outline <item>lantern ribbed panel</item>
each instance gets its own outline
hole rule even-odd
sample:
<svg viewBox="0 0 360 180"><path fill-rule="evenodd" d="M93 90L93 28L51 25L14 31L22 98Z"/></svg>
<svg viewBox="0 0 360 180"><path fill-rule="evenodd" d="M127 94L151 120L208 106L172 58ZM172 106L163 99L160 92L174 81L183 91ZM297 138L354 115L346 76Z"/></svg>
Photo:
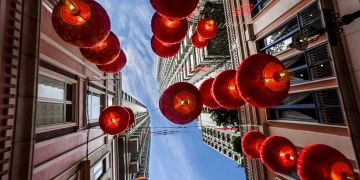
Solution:
<svg viewBox="0 0 360 180"><path fill-rule="evenodd" d="M133 110L127 107L123 107L128 111L130 117L129 122L127 128L130 128L133 124L135 121L135 116Z"/></svg>
<svg viewBox="0 0 360 180"><path fill-rule="evenodd" d="M163 17L157 13L155 13L152 18L151 25L152 31L155 37L160 41L164 43L171 44L178 43L182 41L186 36L188 29L188 23L186 19L172 20L169 19L165 17Z"/></svg>
<svg viewBox="0 0 360 180"><path fill-rule="evenodd" d="M125 131L126 130L130 119L130 115L126 109L120 106L109 106L102 111L99 118L99 124L100 128L105 132L103 133L114 135L119 134Z"/></svg>
<svg viewBox="0 0 360 180"><path fill-rule="evenodd" d="M207 18L200 20L197 26L197 33L202 37L207 39L211 39L215 37L216 35L217 30L217 26L214 20Z"/></svg>
<svg viewBox="0 0 360 180"><path fill-rule="evenodd" d="M296 148L292 143L292 142L285 138L280 136L271 136L267 138L266 138L262 144L260 152L261 161L263 162L265 166L274 172L281 173L288 173L292 171L295 167L297 162L297 152Z"/></svg>
<svg viewBox="0 0 360 180"><path fill-rule="evenodd" d="M134 180L148 180L148 178L144 177L139 177Z"/></svg>
<svg viewBox="0 0 360 180"><path fill-rule="evenodd" d="M270 55L264 54L256 54L249 57L242 62L239 67L236 74L237 86L240 94L243 99L248 103L256 107L260 108L264 108L273 106L278 104L284 100L288 93L290 86L290 80L285 80L275 81L272 73L270 77L264 77L275 69L279 69L285 70L284 65L275 57Z"/></svg>
<svg viewBox="0 0 360 180"><path fill-rule="evenodd" d="M339 151L327 145L321 144L314 144L305 147L300 153L298 163L297 165L298 173L301 179L308 180L316 179L317 180L340 180L347 179L341 176L347 175L350 177L354 178L354 172L349 160Z"/></svg>
<svg viewBox="0 0 360 180"><path fill-rule="evenodd" d="M250 158L255 159L260 158L260 149L262 144L266 137L260 132L258 131L248 131L242 138L242 148L245 155L246 156Z"/></svg>
<svg viewBox="0 0 360 180"><path fill-rule="evenodd" d="M192 41L193 46L200 49L206 47L208 44L209 40L204 38L200 36L199 35L196 31L192 36L191 39L191 43Z"/></svg>
<svg viewBox="0 0 360 180"><path fill-rule="evenodd" d="M210 78L206 80L201 84L201 85L199 89L201 96L203 104L207 107L211 109L216 109L220 108L220 105L217 103L212 94L212 86L214 79L215 78Z"/></svg>
<svg viewBox="0 0 360 180"><path fill-rule="evenodd" d="M150 2L155 10L160 14L163 16L170 18L177 19L182 19L187 17L191 15L191 14L196 8L198 4L199 0L150 0Z"/></svg>
<svg viewBox="0 0 360 180"><path fill-rule="evenodd" d="M124 54L123 50L120 50L120 55L112 62L108 64L104 65L97 65L98 69L104 72L109 73L116 73L118 72L126 65L127 61L125 53Z"/></svg>
<svg viewBox="0 0 360 180"><path fill-rule="evenodd" d="M112 62L119 56L120 52L120 43L116 35L112 32L110 32L109 36L101 43L97 46L90 48L80 48L80 51L84 58L93 63L99 65L103 65L108 64Z"/></svg>
<svg viewBox="0 0 360 180"><path fill-rule="evenodd" d="M189 83L185 82L179 82L172 85L165 90L161 96L159 102L159 106L161 111L164 116L172 122L176 124L187 124L191 122L197 118L200 114L202 109L203 104L201 100L200 93L197 88L193 85ZM181 103L184 102L184 104Z"/></svg>
<svg viewBox="0 0 360 180"><path fill-rule="evenodd" d="M151 40L151 46L154 52L154 53L163 58L169 58L175 56L178 52L180 48L180 43L174 44L165 44L160 41L153 36Z"/></svg>
<svg viewBox="0 0 360 180"><path fill-rule="evenodd" d="M240 96L237 89L236 82L235 78L236 72L235 70L226 70L222 72L215 78L215 79L213 83L212 90L213 95L217 103L222 107L226 109L237 109L244 105L245 103L241 97Z"/></svg>
<svg viewBox="0 0 360 180"><path fill-rule="evenodd" d="M64 41L74 45L78 47L92 47L102 41L106 39L110 32L110 20L108 15L105 10L101 5L96 2L92 0L72 0L78 6L80 10L79 15L74 15L70 14L68 9L61 1L54 6L52 14L52 24L56 32Z"/></svg>

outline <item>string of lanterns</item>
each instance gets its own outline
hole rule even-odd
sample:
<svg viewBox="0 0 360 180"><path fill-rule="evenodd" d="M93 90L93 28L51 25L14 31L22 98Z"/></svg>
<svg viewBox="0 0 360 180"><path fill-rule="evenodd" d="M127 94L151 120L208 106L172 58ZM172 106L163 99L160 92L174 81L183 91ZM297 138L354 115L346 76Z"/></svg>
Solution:
<svg viewBox="0 0 360 180"><path fill-rule="evenodd" d="M126 57L120 46L120 42L114 33L110 31L111 27L110 19L104 8L94 0L62 0L55 5L52 14L52 24L56 33L58 34L61 39L68 43L80 48L80 52L87 61L97 65L98 69L107 73L116 73L124 67L126 63Z"/></svg>
<svg viewBox="0 0 360 180"><path fill-rule="evenodd" d="M185 38L187 34L188 30L189 23L186 19L196 8L198 4L199 0L150 0L150 2L156 11L153 16L151 22L151 28L153 33L153 37L151 39L151 46L155 54L163 58L168 58L173 57L177 54L180 49L180 44ZM210 40L215 37L217 29L216 22L210 19L206 18L201 20L200 20L197 26L197 31L192 35L191 40L192 44L197 48L202 48L206 47Z"/></svg>
<svg viewBox="0 0 360 180"><path fill-rule="evenodd" d="M192 35L191 39L193 46L195 46L197 48L203 48L207 46L211 39L213 39L216 35L217 30L217 26L214 20L207 18L203 18L205 19L200 20L197 26L197 31Z"/></svg>
<svg viewBox="0 0 360 180"><path fill-rule="evenodd" d="M164 91L159 102L161 112L171 121L177 124L186 124L191 122L199 116L201 112L200 110L203 105L211 109L225 108L229 110L238 109L246 103L248 103L258 108L270 107L280 103L287 96L290 86L290 80L291 76L279 59L273 56L265 54L255 54L244 60L239 66L237 70L226 70L218 74L216 78L210 78L204 81L200 86L198 91L195 86L188 83L182 82L176 83ZM189 92L187 96L178 95L182 92ZM182 108L187 109L185 111L180 108Z"/></svg>
<svg viewBox="0 0 360 180"><path fill-rule="evenodd" d="M317 144L309 145L303 148L298 155L296 148L292 143L292 142L284 137L278 136L270 136L266 138L263 134L257 131L249 131L243 136L241 144L245 156L252 159L260 159L265 166L274 172L285 174L290 172L297 167L298 176L302 179L333 180L354 179L354 172L350 162L341 152L329 146L322 144Z"/></svg>

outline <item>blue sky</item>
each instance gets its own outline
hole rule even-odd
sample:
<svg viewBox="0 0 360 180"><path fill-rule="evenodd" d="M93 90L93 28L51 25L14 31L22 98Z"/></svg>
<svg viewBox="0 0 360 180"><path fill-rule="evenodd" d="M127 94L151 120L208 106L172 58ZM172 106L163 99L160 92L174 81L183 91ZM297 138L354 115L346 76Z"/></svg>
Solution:
<svg viewBox="0 0 360 180"><path fill-rule="evenodd" d="M108 12L111 19L112 31L117 35L120 40L121 46L127 56L128 62L123 71L123 89L148 107L150 114L152 127L162 127L175 126L162 116L158 108L158 97L155 67L155 56L152 51L150 44L150 39L152 35L150 23L154 11L148 0L98 0ZM163 136L153 135L151 142L150 165L150 180L211 180L244 179L244 170L237 167L237 164L209 147L202 142L200 131L196 128L188 127L189 128L175 129L181 131L174 135ZM197 126L196 121L184 127L191 126Z"/></svg>

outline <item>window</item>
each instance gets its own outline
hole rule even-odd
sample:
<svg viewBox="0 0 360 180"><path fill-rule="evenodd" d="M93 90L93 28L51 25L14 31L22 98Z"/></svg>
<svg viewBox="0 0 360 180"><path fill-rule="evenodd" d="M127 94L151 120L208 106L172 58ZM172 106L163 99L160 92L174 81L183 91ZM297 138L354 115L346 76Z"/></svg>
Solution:
<svg viewBox="0 0 360 180"><path fill-rule="evenodd" d="M100 94L90 91L88 91L87 96L87 112L88 118L90 122L93 121L97 121L100 115L101 110L102 106L102 99Z"/></svg>
<svg viewBox="0 0 360 180"><path fill-rule="evenodd" d="M108 95L108 104L106 105L111 106L114 104L114 96L112 95Z"/></svg>
<svg viewBox="0 0 360 180"><path fill-rule="evenodd" d="M272 1L270 0L250 0L250 7L251 5L253 9L252 12L252 16L255 16L256 15L265 7Z"/></svg>
<svg viewBox="0 0 360 180"><path fill-rule="evenodd" d="M72 102L73 96L73 84L71 84L58 80L42 75L38 75L38 97L37 104L36 121L36 125L39 126L54 124L62 124L67 123L74 122Z"/></svg>
<svg viewBox="0 0 360 180"><path fill-rule="evenodd" d="M305 92L299 93L289 94L281 104L275 107L268 109L269 119L276 120L288 120L299 121L316 122L326 124L344 125L344 120L341 108L340 101L338 96L337 89L324 89L326 90L312 91Z"/></svg>
<svg viewBox="0 0 360 180"><path fill-rule="evenodd" d="M307 36L312 36L317 29L324 28L321 19L321 12L319 8L317 2L309 7L299 13L292 19L265 37L261 39L258 43L260 51L269 54L274 55L283 52L289 48L289 46L292 42L292 36L297 33L301 33Z"/></svg>
<svg viewBox="0 0 360 180"><path fill-rule="evenodd" d="M327 44L324 44L311 49L300 54L290 58L283 61L286 68L292 73L294 78L291 80L291 84L295 84L315 80L334 76L333 66L331 60Z"/></svg>
<svg viewBox="0 0 360 180"><path fill-rule="evenodd" d="M99 180L101 177L101 176L105 174L106 170L106 158L105 158L99 162L94 166L93 171L93 175L95 180Z"/></svg>

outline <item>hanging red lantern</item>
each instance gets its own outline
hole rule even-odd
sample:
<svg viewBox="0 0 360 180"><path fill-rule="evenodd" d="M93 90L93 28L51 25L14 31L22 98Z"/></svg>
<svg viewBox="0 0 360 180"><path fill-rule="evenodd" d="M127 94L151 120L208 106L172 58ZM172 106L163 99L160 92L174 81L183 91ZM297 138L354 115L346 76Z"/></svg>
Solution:
<svg viewBox="0 0 360 180"><path fill-rule="evenodd" d="M148 178L144 177L139 177L134 180L148 180Z"/></svg>
<svg viewBox="0 0 360 180"><path fill-rule="evenodd" d="M52 16L52 23L55 30L58 35L65 41L76 46L81 47L92 47L96 45L106 39L110 32L110 20L108 15L101 5L95 1L91 0L63 0L56 4L53 9Z"/></svg>
<svg viewBox="0 0 360 180"><path fill-rule="evenodd" d="M235 77L236 71L234 70L226 70L222 72L215 78L215 79L212 86L212 93L217 103L222 107L226 109L237 109L244 105L245 103L239 94L237 89Z"/></svg>
<svg viewBox="0 0 360 180"><path fill-rule="evenodd" d="M217 26L214 20L207 18L200 20L197 26L197 33L202 37L207 39L211 39L215 37L217 30Z"/></svg>
<svg viewBox="0 0 360 180"><path fill-rule="evenodd" d="M242 148L245 155L250 158L255 159L260 158L260 152L261 146L266 137L261 133L258 131L248 131L242 138Z"/></svg>
<svg viewBox="0 0 360 180"><path fill-rule="evenodd" d="M103 133L114 135L119 134L125 131L126 130L130 119L130 115L127 110L120 106L109 106L101 112L101 114L99 118L99 124L100 128L105 132Z"/></svg>
<svg viewBox="0 0 360 180"><path fill-rule="evenodd" d="M103 41L95 46L90 48L80 48L80 51L83 56L89 61L95 64L99 65L103 65L108 64L112 62L119 56L120 52L120 43L116 35L112 32L110 32L109 36Z"/></svg>
<svg viewBox="0 0 360 180"><path fill-rule="evenodd" d="M167 44L163 43L157 39L153 36L151 40L151 46L154 52L154 53L163 58L169 58L175 56L178 52L180 48L180 43L174 44Z"/></svg>
<svg viewBox="0 0 360 180"><path fill-rule="evenodd" d="M338 180L355 179L353 169L349 161L342 153L335 149L329 146L322 144L314 144L305 147L300 153L299 158L297 165L298 173L301 179L332 180Z"/></svg>
<svg viewBox="0 0 360 180"><path fill-rule="evenodd" d="M217 103L212 94L212 86L214 79L215 78L208 78L210 79L205 80L201 85L199 89L202 101L204 105L211 109L216 109L220 108L220 105Z"/></svg>
<svg viewBox="0 0 360 180"><path fill-rule="evenodd" d="M186 19L170 19L166 17L162 16L157 13L155 13L152 18L151 25L152 31L155 37L163 43L172 44L181 42L186 36L188 29L188 23Z"/></svg>
<svg viewBox="0 0 360 180"><path fill-rule="evenodd" d="M290 76L281 61L280 61L275 57L270 55L264 54L256 54L249 57L242 62L237 71L236 79L237 81L237 85L240 94L246 102L256 107L260 108L264 108L273 106L280 103L287 96L290 86Z"/></svg>
<svg viewBox="0 0 360 180"><path fill-rule="evenodd" d="M264 164L266 167L275 172L280 173L288 173L294 169L296 165L297 161L297 152L296 148L292 143L292 142L285 138L280 136L270 136L263 141L260 152L261 160Z"/></svg>
<svg viewBox="0 0 360 180"><path fill-rule="evenodd" d="M102 65L97 65L98 69L104 72L109 73L116 73L120 71L126 64L127 61L125 53L124 54L123 50L120 50L120 53L118 57L112 62L108 64Z"/></svg>
<svg viewBox="0 0 360 180"><path fill-rule="evenodd" d="M159 106L161 111L163 115L171 121L176 124L187 124L191 122L199 116L201 112L203 104L201 100L200 93L197 88L193 85L189 83L185 82L179 82L172 85L165 90L162 95L159 101Z"/></svg>
<svg viewBox="0 0 360 180"><path fill-rule="evenodd" d="M193 46L197 48L201 48L199 49L206 47L208 44L209 40L200 36L196 31L192 36L191 39Z"/></svg>
<svg viewBox="0 0 360 180"><path fill-rule="evenodd" d="M150 2L155 10L160 14L167 17L175 19L182 19L187 17L191 15L191 14L196 8L198 4L199 0L150 0Z"/></svg>
<svg viewBox="0 0 360 180"><path fill-rule="evenodd" d="M135 116L133 111L131 111L133 110L127 107L124 107L128 112L130 116L130 117L127 128L131 128L133 124L135 121Z"/></svg>

